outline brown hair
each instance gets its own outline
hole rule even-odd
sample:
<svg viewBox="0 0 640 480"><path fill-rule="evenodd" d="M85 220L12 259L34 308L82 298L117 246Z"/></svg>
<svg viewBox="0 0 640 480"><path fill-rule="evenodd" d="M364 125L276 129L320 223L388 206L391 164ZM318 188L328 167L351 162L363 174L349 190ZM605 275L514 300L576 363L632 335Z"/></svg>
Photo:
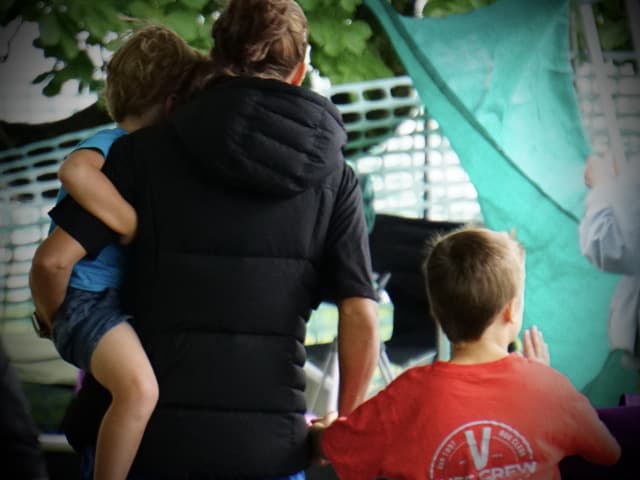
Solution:
<svg viewBox="0 0 640 480"><path fill-rule="evenodd" d="M307 20L300 6L294 0L230 0L226 8L214 24L212 30L213 47L211 51L211 57L220 74L235 76L253 76L283 80L287 78L298 64L304 61L307 45Z"/></svg>
<svg viewBox="0 0 640 480"><path fill-rule="evenodd" d="M163 103L172 93L181 96L193 93L196 84L194 76L201 69L201 65L208 61L205 56L193 49L178 35L167 27L156 25L149 25L134 31L114 54L107 65L107 77L104 93L107 109L114 121L119 122L129 115L140 115L146 113L150 108Z"/></svg>
<svg viewBox="0 0 640 480"><path fill-rule="evenodd" d="M435 239L429 255L423 264L423 272L432 315L452 343L477 340L489 325L494 317L514 298L518 299L524 278L524 250L519 242L505 234L478 227L467 226Z"/></svg>

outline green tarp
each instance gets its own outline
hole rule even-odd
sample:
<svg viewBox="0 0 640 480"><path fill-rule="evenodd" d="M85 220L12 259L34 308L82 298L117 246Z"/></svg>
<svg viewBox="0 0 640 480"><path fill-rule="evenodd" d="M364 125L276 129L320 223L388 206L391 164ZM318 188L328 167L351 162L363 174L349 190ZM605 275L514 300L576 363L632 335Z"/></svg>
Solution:
<svg viewBox="0 0 640 480"><path fill-rule="evenodd" d="M527 249L525 328L534 324L541 328L550 347L553 366L565 374L577 388L589 390L587 386L601 371L609 354L606 325L609 301L618 278L598 271L583 258L579 250L578 227L585 190L582 174L590 146L582 127L573 83L568 44L568 4L566 0L502 0L469 13L441 18L413 18L399 15L386 0L364 0L384 28L412 80L427 111L439 124L476 189L485 224L492 229L508 231L515 227L519 239ZM605 392L601 387L592 402L598 405L616 404L618 390L625 391L636 386L627 373L619 371L619 362L613 362L616 372L606 372L609 383Z"/></svg>

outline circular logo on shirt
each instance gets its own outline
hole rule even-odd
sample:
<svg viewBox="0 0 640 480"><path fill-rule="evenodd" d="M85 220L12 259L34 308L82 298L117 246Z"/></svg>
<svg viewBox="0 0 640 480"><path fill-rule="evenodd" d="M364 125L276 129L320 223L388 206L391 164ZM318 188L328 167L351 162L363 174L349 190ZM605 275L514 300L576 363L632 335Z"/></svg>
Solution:
<svg viewBox="0 0 640 480"><path fill-rule="evenodd" d="M499 480L511 479L525 480L532 477L536 473L537 467L531 447L525 437L512 427L503 423L492 421L477 421L465 424L450 433L437 448L430 466L430 478L437 480Z"/></svg>

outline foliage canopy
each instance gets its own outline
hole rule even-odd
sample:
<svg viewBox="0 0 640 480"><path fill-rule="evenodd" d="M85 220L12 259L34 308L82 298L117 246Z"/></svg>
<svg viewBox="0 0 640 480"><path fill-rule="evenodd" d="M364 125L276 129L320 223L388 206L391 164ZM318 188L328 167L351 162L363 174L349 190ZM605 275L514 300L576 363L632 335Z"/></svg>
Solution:
<svg viewBox="0 0 640 480"><path fill-rule="evenodd" d="M34 78L33 83L43 85L43 94L50 96L57 96L66 80L78 79L80 92L87 89L98 93L102 88L104 79L104 63L121 41L121 34L144 22L162 23L172 28L194 47L205 52L210 49L210 27L226 0L107 0L94 1L80 0L4 0L0 5L0 27L19 29L23 22L36 22L39 27L39 36L34 42L35 46L42 49L46 57L56 59L53 67ZM380 78L402 74L404 70L380 27L361 0L298 0L309 20L313 67L336 84ZM596 13L604 49L613 49L629 43L623 0L604 1ZM422 12L424 16L442 17L447 15L464 13L491 3L496 0L429 0ZM424 3L413 0L392 0L393 6L402 14L413 15L417 5Z"/></svg>

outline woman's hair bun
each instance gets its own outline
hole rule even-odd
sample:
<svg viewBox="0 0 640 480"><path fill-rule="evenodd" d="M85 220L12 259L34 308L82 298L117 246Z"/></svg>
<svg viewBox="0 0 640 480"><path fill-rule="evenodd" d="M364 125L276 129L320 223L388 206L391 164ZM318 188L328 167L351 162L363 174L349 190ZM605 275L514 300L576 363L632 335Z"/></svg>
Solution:
<svg viewBox="0 0 640 480"><path fill-rule="evenodd" d="M285 79L300 62L304 61L307 44L307 20L300 6L293 0L231 0L212 28L212 38L214 45L211 52L212 60L221 73L236 76L258 76Z"/></svg>

